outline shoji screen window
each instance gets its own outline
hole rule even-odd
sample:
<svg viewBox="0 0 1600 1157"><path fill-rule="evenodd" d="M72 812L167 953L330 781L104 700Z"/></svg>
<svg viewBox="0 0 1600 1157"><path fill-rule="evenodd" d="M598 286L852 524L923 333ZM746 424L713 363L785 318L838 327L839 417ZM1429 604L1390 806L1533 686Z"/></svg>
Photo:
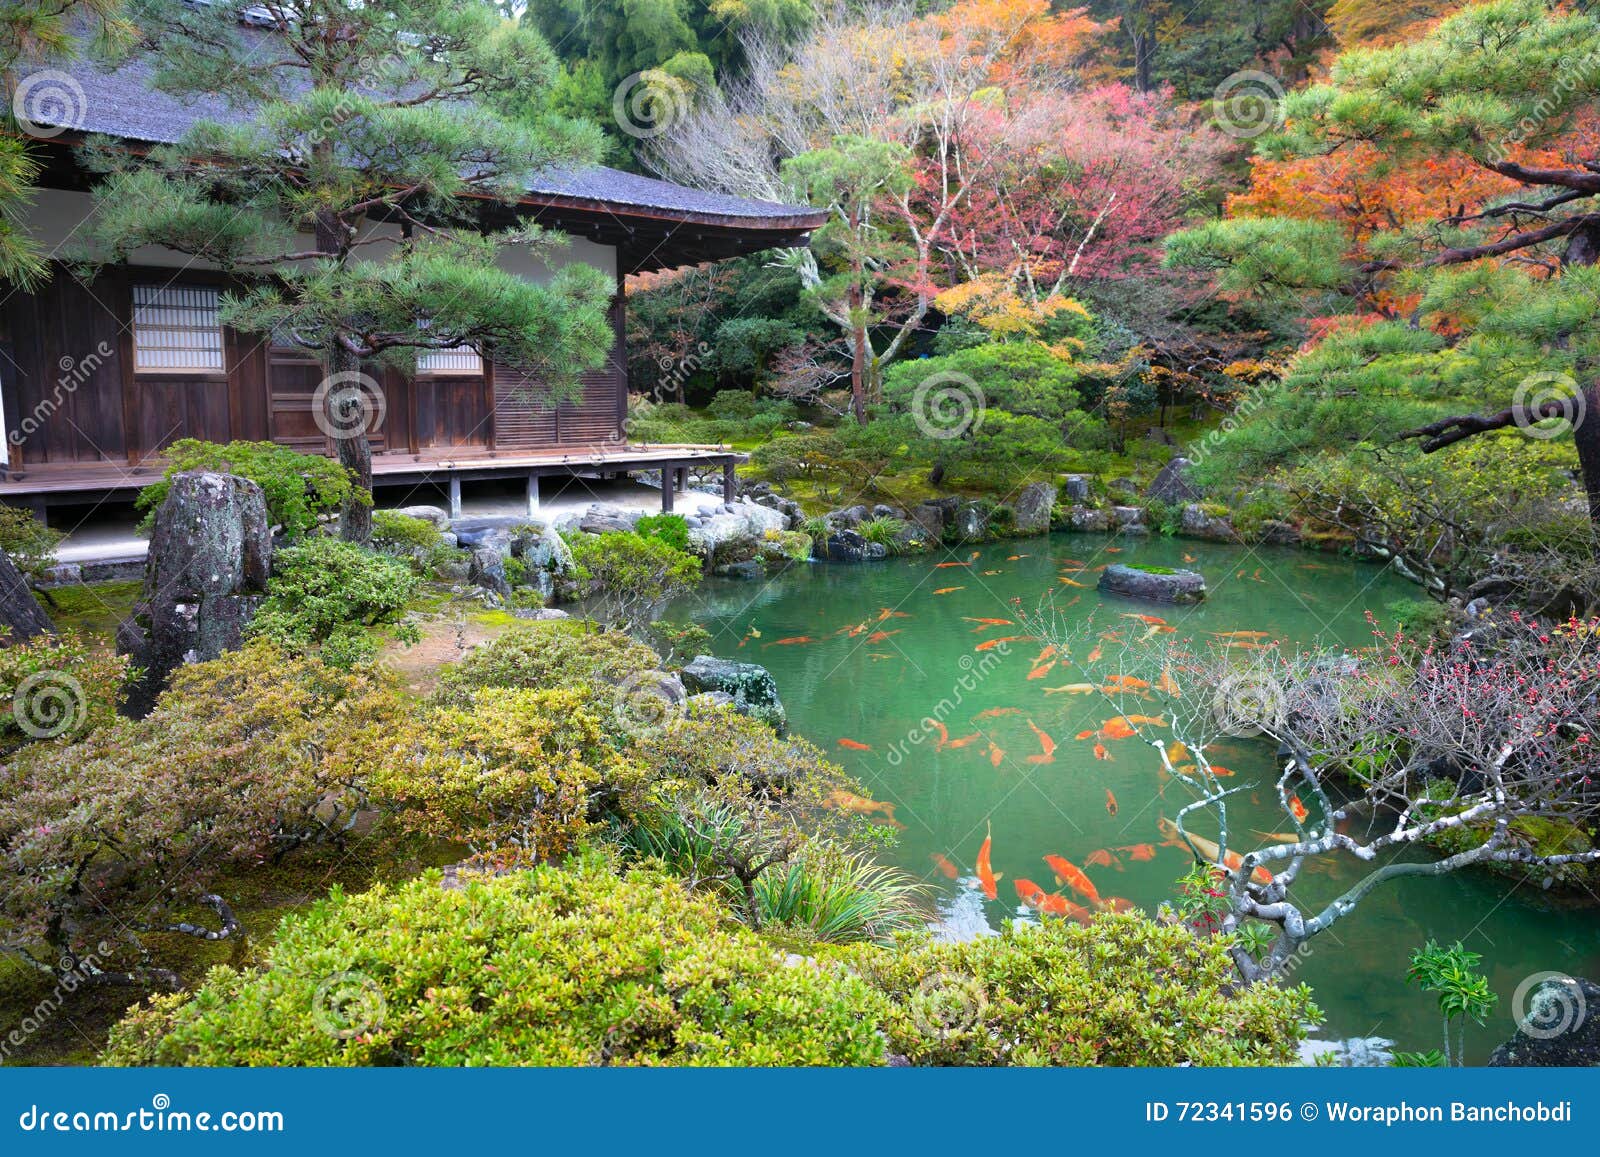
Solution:
<svg viewBox="0 0 1600 1157"><path fill-rule="evenodd" d="M223 337L219 316L220 290L210 287L162 285L134 285L133 290L133 324L135 368L137 372L159 374L221 374L225 372Z"/></svg>

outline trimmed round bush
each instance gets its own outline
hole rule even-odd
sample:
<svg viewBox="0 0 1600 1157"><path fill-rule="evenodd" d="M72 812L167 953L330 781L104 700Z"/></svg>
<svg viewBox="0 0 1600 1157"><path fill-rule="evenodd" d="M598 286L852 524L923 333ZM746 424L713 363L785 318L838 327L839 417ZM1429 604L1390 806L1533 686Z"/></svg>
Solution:
<svg viewBox="0 0 1600 1157"><path fill-rule="evenodd" d="M854 1065L882 1063L882 1000L866 983L834 965L786 964L782 953L732 921L715 901L688 895L673 879L641 870L618 878L601 862L563 868L545 867L446 890L437 872L398 888L380 886L355 897L338 892L281 925L264 972L215 968L194 994L158 997L135 1009L113 1030L102 1060L111 1065L343 1066L408 1065Z"/></svg>
<svg viewBox="0 0 1600 1157"><path fill-rule="evenodd" d="M1041 926L1010 926L1000 936L931 944L900 952L861 951L854 959L863 973L889 996L893 1007L885 1023L891 1050L920 1065L1049 1065L1168 1066L1281 1065L1294 1063L1306 1022L1320 1019L1307 987L1283 988L1268 982L1240 989L1237 970L1222 940L1196 937L1183 925L1158 923L1139 913L1101 915L1088 925L1048 918Z"/></svg>
<svg viewBox="0 0 1600 1157"><path fill-rule="evenodd" d="M474 692L482 688L535 689L561 686L617 684L638 673L658 669L661 661L654 651L619 632L586 629L585 624L558 623L525 624L472 651L460 662L446 669L440 677L438 693L440 700L460 706L469 703Z"/></svg>

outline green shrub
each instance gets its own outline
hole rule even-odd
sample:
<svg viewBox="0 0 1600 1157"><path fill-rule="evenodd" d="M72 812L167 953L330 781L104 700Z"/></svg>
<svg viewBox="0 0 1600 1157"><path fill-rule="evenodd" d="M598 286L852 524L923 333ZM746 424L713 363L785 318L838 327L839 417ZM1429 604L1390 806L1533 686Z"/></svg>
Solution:
<svg viewBox="0 0 1600 1157"><path fill-rule="evenodd" d="M856 529L868 542L883 545L891 554L900 553L901 537L908 526L904 520L891 516L881 516L862 521Z"/></svg>
<svg viewBox="0 0 1600 1157"><path fill-rule="evenodd" d="M23 575L32 579L39 579L46 570L55 565L57 548L66 535L50 528L27 510L0 503L0 549L5 552Z"/></svg>
<svg viewBox="0 0 1600 1157"><path fill-rule="evenodd" d="M654 651L619 632L586 629L583 624L555 622L521 625L472 650L460 662L442 670L436 695L441 702L456 706L467 706L477 690L484 688L530 689L617 684L640 672L657 669L662 661Z"/></svg>
<svg viewBox="0 0 1600 1157"><path fill-rule="evenodd" d="M394 809L403 827L424 835L464 842L478 859L500 866L524 865L565 854L586 831L602 790L614 794L635 791L643 773L608 743L592 700L584 689L483 689L465 707L441 706L372 748L365 778L376 797Z"/></svg>
<svg viewBox="0 0 1600 1157"><path fill-rule="evenodd" d="M42 635L20 643L0 646L0 750L7 750L34 740L47 739L62 743L74 742L114 719L131 671L127 657L94 649L74 633L55 636Z"/></svg>
<svg viewBox="0 0 1600 1157"><path fill-rule="evenodd" d="M174 474L196 470L225 471L255 481L264 491L269 519L294 538L315 528L319 514L335 510L355 492L351 474L334 460L318 455L301 454L275 443L236 441L224 445L192 439L181 439L166 447L164 454L170 464L163 479L141 490L135 505L149 516L164 502Z"/></svg>
<svg viewBox="0 0 1600 1157"><path fill-rule="evenodd" d="M408 711L391 681L378 671L339 672L312 658L295 658L259 641L212 661L182 666L145 720L115 719L70 747L39 743L14 756L0 808L0 948L34 952L47 945L49 960L76 959L104 940L114 947L97 952L105 969L145 969L147 952L175 922L211 920L198 898L218 889L219 877L311 843L345 839L368 800L351 758L397 727Z"/></svg>
<svg viewBox="0 0 1600 1157"><path fill-rule="evenodd" d="M656 539L679 551L687 552L689 545L689 530L687 522L683 516L674 514L658 514L642 516L635 525L635 533L643 537Z"/></svg>
<svg viewBox="0 0 1600 1157"><path fill-rule="evenodd" d="M286 651L301 652L319 648L326 661L345 668L376 653L377 645L368 628L399 623L408 602L415 594L420 583L407 566L395 560L347 542L318 535L279 552L274 561L275 572L269 581L267 596L248 629L249 636L270 639ZM415 628L400 624L396 637L415 641Z"/></svg>
<svg viewBox="0 0 1600 1157"><path fill-rule="evenodd" d="M442 532L430 521L380 509L372 514L372 546L383 553L406 559L429 556L444 543Z"/></svg>
<svg viewBox="0 0 1600 1157"><path fill-rule="evenodd" d="M892 1051L907 1056L914 1065L1281 1065L1293 1063L1307 1022L1319 1018L1305 985L1286 990L1268 982L1240 989L1237 972L1225 944L1215 938L1198 938L1182 925L1156 923L1139 913L1100 915L1088 926L1051 918L1041 926L1008 926L1000 936L927 944L901 952L858 950L852 957L863 975L887 993L894 1005L885 1026Z"/></svg>
<svg viewBox="0 0 1600 1157"><path fill-rule="evenodd" d="M864 853L844 851L823 842L806 847L783 871L764 872L756 881L755 888L764 926L779 925L822 943L841 944L888 940L898 932L910 931L925 919L917 908L923 890L914 879L898 869L882 865Z"/></svg>
<svg viewBox="0 0 1600 1157"><path fill-rule="evenodd" d="M754 933L735 926L712 900L688 896L673 880L640 870L619 878L599 864L516 873L456 890L442 889L436 872L398 888L379 886L359 895L334 894L280 926L264 973L215 969L195 993L158 997L135 1009L114 1029L102 1060L110 1065L349 1066L402 1065L859 1065L883 1062L881 997L848 972L826 963L785 968L781 955Z"/></svg>
<svg viewBox="0 0 1600 1157"><path fill-rule="evenodd" d="M570 544L580 581L594 583L612 622L627 629L649 621L649 614L676 596L686 593L701 576L701 560L659 539L626 532L597 535L577 535Z"/></svg>

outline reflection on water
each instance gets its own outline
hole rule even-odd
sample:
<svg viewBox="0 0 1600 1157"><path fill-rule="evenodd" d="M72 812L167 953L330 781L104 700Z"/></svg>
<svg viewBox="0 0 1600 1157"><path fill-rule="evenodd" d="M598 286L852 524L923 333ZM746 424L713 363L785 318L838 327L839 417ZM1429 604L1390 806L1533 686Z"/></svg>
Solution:
<svg viewBox="0 0 1600 1157"><path fill-rule="evenodd" d="M904 829L890 857L925 880L936 897L934 923L940 934L969 937L1038 915L1019 899L1034 888L1082 903L1045 856L1082 870L1096 893L1154 910L1187 866L1187 854L1164 844L1158 825L1182 804L1180 785L1161 783L1155 753L1131 743L1078 741L1076 734L1099 730L1118 709L1099 695L1046 691L1116 673L1114 648L1090 664L1091 649L1030 680L1041 646L1025 641L980 651L981 644L1012 633L1002 623L1054 590L1068 620L1084 629L1087 648L1127 610L1160 614L1185 637L1230 631L1264 631L1289 643L1365 645L1371 637L1361 614L1416 595L1415 587L1369 564L1284 550L1073 535L1027 540L863 566L803 565L768 583L710 580L666 616L699 622L713 632L715 654L762 663L775 675L794 731L820 745L893 808ZM1600 916L1484 872L1433 879L1405 878L1379 887L1353 915L1313 942L1296 965L1295 978L1310 983L1329 1019L1321 1035L1331 1042L1385 1038L1406 1051L1431 1048L1440 1028L1429 996L1403 983L1408 954L1427 940L1462 940L1481 955L1501 1004L1487 1027L1469 1032L1469 1055L1478 1062L1512 1032L1511 996L1527 974L1549 970L1600 977ZM1166 609L1103 600L1093 588L1096 567L1117 561L1200 569L1212 587L1199 607ZM1280 831L1285 824L1270 795L1274 750L1262 740L1237 740L1210 749L1244 789L1229 806L1236 833ZM1359 878L1353 860L1308 863L1293 893L1303 907L1323 905ZM979 887L977 859L986 832L992 832L993 900ZM948 742L921 722L943 702Z"/></svg>

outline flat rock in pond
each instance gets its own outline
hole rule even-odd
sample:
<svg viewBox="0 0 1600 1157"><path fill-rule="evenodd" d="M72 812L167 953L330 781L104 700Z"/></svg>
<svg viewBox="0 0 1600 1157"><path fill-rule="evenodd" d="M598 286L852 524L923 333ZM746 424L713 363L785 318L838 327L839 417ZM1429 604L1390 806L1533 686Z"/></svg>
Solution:
<svg viewBox="0 0 1600 1157"><path fill-rule="evenodd" d="M731 696L735 708L742 713L765 721L781 734L787 729L786 712L779 698L775 681L767 669L757 664L722 659L708 655L699 655L683 669L681 675L684 687L692 694L707 692L721 692Z"/></svg>
<svg viewBox="0 0 1600 1157"><path fill-rule="evenodd" d="M1199 602L1206 596L1206 585L1203 576L1196 572L1185 570L1145 569L1123 564L1112 564L1102 573L1098 585L1099 591L1147 601L1175 604Z"/></svg>

